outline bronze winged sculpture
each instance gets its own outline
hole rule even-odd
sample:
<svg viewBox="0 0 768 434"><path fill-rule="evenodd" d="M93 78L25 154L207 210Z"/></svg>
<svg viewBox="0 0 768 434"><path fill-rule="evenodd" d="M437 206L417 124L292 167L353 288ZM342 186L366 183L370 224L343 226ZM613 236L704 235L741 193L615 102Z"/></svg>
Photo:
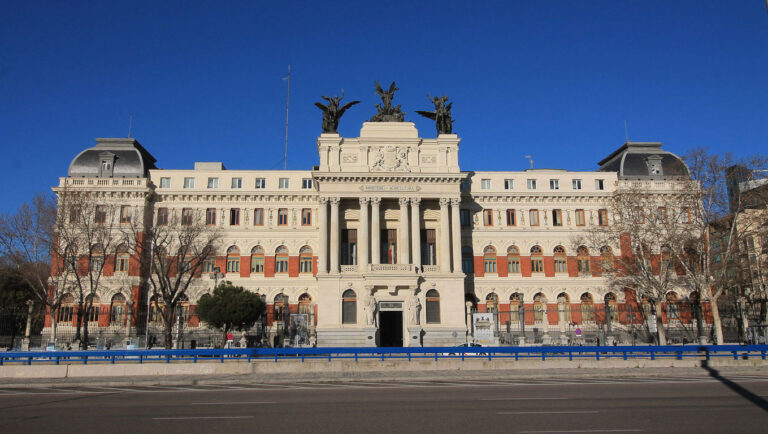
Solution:
<svg viewBox="0 0 768 434"><path fill-rule="evenodd" d="M339 121L346 110L352 106L359 103L361 101L352 101L340 107L340 103L344 96L344 92L342 89L342 94L340 98L338 95L333 97L322 96L320 97L329 103L326 105L316 101L315 105L323 111L322 130L323 133L337 133Z"/></svg>
<svg viewBox="0 0 768 434"><path fill-rule="evenodd" d="M436 121L437 135L444 134L452 134L452 124L454 120L451 115L452 102L447 104L448 98L444 95L440 97L436 97L432 98L428 93L427 95L428 99L434 104L435 110L433 111L415 111L420 115Z"/></svg>
<svg viewBox="0 0 768 434"><path fill-rule="evenodd" d="M383 105L375 104L378 112L369 120L372 122L404 122L404 112L402 112L400 105L392 107L392 102L395 91L400 90L396 86L395 82L392 82L388 91L384 91L381 87L378 81L375 81L376 93L382 98Z"/></svg>

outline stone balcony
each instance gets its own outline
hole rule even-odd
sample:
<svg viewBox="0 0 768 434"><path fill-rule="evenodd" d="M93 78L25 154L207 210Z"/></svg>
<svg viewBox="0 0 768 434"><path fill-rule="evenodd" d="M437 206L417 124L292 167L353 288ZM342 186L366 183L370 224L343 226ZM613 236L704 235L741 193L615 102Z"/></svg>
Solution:
<svg viewBox="0 0 768 434"><path fill-rule="evenodd" d="M148 178L77 178L61 177L59 185L60 188L69 187L87 187L91 188L95 187L114 188L127 188L148 187Z"/></svg>

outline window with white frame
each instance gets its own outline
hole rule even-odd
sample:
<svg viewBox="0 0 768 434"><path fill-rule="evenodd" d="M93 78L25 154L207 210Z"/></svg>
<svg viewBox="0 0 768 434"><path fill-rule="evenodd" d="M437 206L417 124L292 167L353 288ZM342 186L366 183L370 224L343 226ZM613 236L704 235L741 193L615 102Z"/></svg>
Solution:
<svg viewBox="0 0 768 434"><path fill-rule="evenodd" d="M536 179L527 179L527 188L530 190L534 190L537 188Z"/></svg>
<svg viewBox="0 0 768 434"><path fill-rule="evenodd" d="M604 180L602 179L596 179L595 182L595 186L596 190L604 190Z"/></svg>
<svg viewBox="0 0 768 434"><path fill-rule="evenodd" d="M266 179L264 178L256 178L255 183L255 188L258 189L265 189L266 187Z"/></svg>
<svg viewBox="0 0 768 434"><path fill-rule="evenodd" d="M302 181L302 189L312 189L313 187L313 180L310 178L303 178Z"/></svg>
<svg viewBox="0 0 768 434"><path fill-rule="evenodd" d="M184 184L183 184L185 189L190 189L195 187L195 178L191 177L185 177L184 180Z"/></svg>
<svg viewBox="0 0 768 434"><path fill-rule="evenodd" d="M279 178L279 189L288 189L289 187L289 178Z"/></svg>
<svg viewBox="0 0 768 434"><path fill-rule="evenodd" d="M482 179L481 182L481 189L484 190L490 190L491 186L491 180L489 179Z"/></svg>
<svg viewBox="0 0 768 434"><path fill-rule="evenodd" d="M208 180L207 184L207 188L212 189L218 188L218 178L214 177L209 177Z"/></svg>
<svg viewBox="0 0 768 434"><path fill-rule="evenodd" d="M240 177L233 177L231 183L231 188L235 189L239 189L242 188L242 178Z"/></svg>
<svg viewBox="0 0 768 434"><path fill-rule="evenodd" d="M553 190L559 190L559 180L557 179L550 179L550 189Z"/></svg>
<svg viewBox="0 0 768 434"><path fill-rule="evenodd" d="M160 188L170 188L170 177L161 177L160 180Z"/></svg>
<svg viewBox="0 0 768 434"><path fill-rule="evenodd" d="M510 190L514 189L514 180L512 179L505 179L504 182L504 187L506 190Z"/></svg>
<svg viewBox="0 0 768 434"><path fill-rule="evenodd" d="M580 179L573 179L572 182L572 186L573 190L581 190L582 188L582 180Z"/></svg>

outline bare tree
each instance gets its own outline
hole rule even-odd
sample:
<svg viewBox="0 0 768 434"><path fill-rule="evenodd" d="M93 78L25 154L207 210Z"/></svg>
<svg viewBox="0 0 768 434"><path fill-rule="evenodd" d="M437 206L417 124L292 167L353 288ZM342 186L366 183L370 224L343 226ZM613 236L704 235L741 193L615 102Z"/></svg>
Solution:
<svg viewBox="0 0 768 434"><path fill-rule="evenodd" d="M173 344L173 328L179 303L186 297L186 292L195 279L200 277L206 259L214 255L220 236L220 232L215 225L206 225L201 212L190 209L183 209L181 215L159 216L155 225L151 225L151 216L141 224L137 221L124 231L124 238L127 245L134 249L134 254L140 260L143 270L148 270L147 274L152 298L152 305L148 307L148 315L153 311L161 316L164 332L164 347L170 349Z"/></svg>
<svg viewBox="0 0 768 434"><path fill-rule="evenodd" d="M49 311L51 322L51 341L56 342L56 314L63 298L73 287L73 268L63 266L63 253L54 232L58 221L55 202L52 196L40 193L35 195L30 203L23 203L15 213L0 215L0 251L31 291L34 298Z"/></svg>

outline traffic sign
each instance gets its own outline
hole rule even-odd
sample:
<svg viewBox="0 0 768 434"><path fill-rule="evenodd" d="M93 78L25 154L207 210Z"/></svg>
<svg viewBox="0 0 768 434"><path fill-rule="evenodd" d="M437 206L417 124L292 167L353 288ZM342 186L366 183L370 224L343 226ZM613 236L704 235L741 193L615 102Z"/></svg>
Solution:
<svg viewBox="0 0 768 434"><path fill-rule="evenodd" d="M575 334L578 336L579 336L583 333L582 332L580 328L576 328L575 330Z"/></svg>
<svg viewBox="0 0 768 434"><path fill-rule="evenodd" d="M226 337L227 337L227 340L232 341L234 338L234 334L230 332L231 333L228 333Z"/></svg>

